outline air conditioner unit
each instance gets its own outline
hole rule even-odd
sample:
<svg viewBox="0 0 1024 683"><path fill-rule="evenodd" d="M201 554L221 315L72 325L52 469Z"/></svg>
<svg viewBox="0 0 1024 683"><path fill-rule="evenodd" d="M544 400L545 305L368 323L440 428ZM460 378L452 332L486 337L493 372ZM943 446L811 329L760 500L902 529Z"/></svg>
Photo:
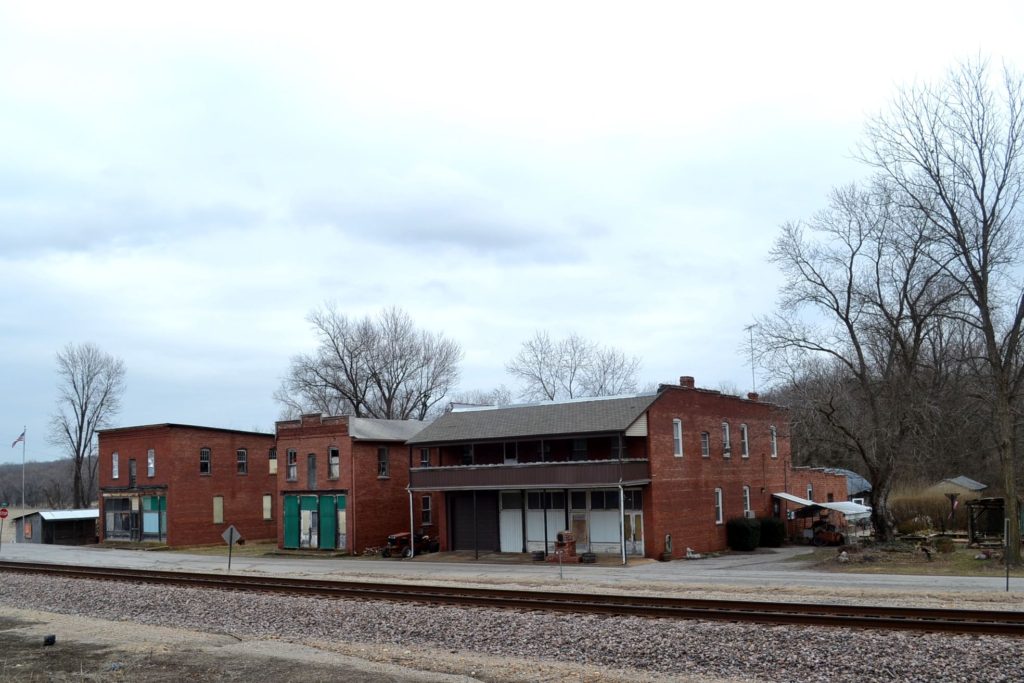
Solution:
<svg viewBox="0 0 1024 683"><path fill-rule="evenodd" d="M756 518L756 512L753 510L748 510L744 511L744 517L749 519L753 519Z"/></svg>

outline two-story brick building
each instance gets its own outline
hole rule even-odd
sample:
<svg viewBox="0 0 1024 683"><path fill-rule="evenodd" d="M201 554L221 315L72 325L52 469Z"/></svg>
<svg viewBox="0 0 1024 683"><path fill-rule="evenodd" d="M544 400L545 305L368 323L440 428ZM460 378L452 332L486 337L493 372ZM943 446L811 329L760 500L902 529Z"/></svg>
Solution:
<svg viewBox="0 0 1024 683"><path fill-rule="evenodd" d="M228 525L234 525L243 538L254 540L275 538L279 512L275 504L277 488L275 443L273 434L165 423L103 430L99 432L99 453L98 472L101 540L152 541L174 546L220 543Z"/></svg>
<svg viewBox="0 0 1024 683"><path fill-rule="evenodd" d="M736 516L784 516L787 503L771 496L776 492L798 491L803 495L810 486L821 497L845 498L845 479L817 470L791 468L787 412L750 394L745 399L695 387L692 377L681 377L679 385L662 385L656 393L503 407L472 407L452 410L409 439L410 488L415 494L444 493L439 528L446 548L512 552L551 550L559 530L573 531L580 551L661 556L671 535L674 556L680 557L687 547L704 552L726 548L725 521Z"/></svg>
<svg viewBox="0 0 1024 683"><path fill-rule="evenodd" d="M409 466L404 443L424 428L425 423L412 420L392 420L310 414L296 420L280 421L276 423L277 447L283 461L279 471L277 486L283 512L278 530L278 542L281 547L335 550L362 553L366 548L383 546L388 534L410 530L409 484ZM433 527L432 495L420 495L412 504L416 529Z"/></svg>

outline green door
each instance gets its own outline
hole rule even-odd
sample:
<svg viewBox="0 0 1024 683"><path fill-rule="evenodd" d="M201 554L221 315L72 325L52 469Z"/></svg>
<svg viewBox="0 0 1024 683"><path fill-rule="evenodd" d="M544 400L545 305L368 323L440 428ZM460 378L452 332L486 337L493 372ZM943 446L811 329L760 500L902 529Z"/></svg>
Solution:
<svg viewBox="0 0 1024 683"><path fill-rule="evenodd" d="M322 549L333 550L336 546L336 508L334 496L321 495L319 501L319 547Z"/></svg>
<svg viewBox="0 0 1024 683"><path fill-rule="evenodd" d="M299 548L299 496L287 495L284 498L284 548Z"/></svg>

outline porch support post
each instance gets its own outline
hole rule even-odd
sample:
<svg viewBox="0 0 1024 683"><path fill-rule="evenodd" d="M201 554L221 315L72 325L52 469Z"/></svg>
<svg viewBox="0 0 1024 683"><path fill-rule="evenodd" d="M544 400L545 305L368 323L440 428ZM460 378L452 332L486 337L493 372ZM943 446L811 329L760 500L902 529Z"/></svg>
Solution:
<svg viewBox="0 0 1024 683"><path fill-rule="evenodd" d="M522 537L522 552L524 553L528 552L527 525L528 504L527 503L527 490L520 490L521 496L521 515Z"/></svg>
<svg viewBox="0 0 1024 683"><path fill-rule="evenodd" d="M548 548L548 530L547 509L548 495L546 490L541 490L541 502L543 513L544 535L544 557L547 558ZM542 446L542 453L543 451L543 444Z"/></svg>
<svg viewBox="0 0 1024 683"><path fill-rule="evenodd" d="M627 566L627 557L624 533L624 516L625 512L624 503L624 491L621 479L618 486L619 496L619 506L620 516L619 514L620 532L621 556L623 566Z"/></svg>
<svg viewBox="0 0 1024 683"><path fill-rule="evenodd" d="M415 556L415 539L414 508L413 493L410 486L407 489L409 500L409 512L410 534L410 548L412 548L413 556ZM411 458L411 447L410 449L410 460Z"/></svg>
<svg viewBox="0 0 1024 683"><path fill-rule="evenodd" d="M563 528L566 530L571 531L570 522L570 509L571 505L570 496L570 490L565 488L564 493L564 501L565 525Z"/></svg>
<svg viewBox="0 0 1024 683"><path fill-rule="evenodd" d="M472 500L473 506L474 545L474 556L477 561L479 558L478 526L477 503L477 492L474 488Z"/></svg>

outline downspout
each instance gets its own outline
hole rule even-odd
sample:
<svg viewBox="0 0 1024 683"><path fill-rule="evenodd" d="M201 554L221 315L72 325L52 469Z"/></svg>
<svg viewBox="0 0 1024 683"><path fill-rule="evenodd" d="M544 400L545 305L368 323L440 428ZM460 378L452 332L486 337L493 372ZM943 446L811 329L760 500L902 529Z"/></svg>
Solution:
<svg viewBox="0 0 1024 683"><path fill-rule="evenodd" d="M415 540L414 509L413 494L411 486L407 486L407 490L409 498L409 512L410 534L410 547L412 550L412 556L415 556Z"/></svg>

